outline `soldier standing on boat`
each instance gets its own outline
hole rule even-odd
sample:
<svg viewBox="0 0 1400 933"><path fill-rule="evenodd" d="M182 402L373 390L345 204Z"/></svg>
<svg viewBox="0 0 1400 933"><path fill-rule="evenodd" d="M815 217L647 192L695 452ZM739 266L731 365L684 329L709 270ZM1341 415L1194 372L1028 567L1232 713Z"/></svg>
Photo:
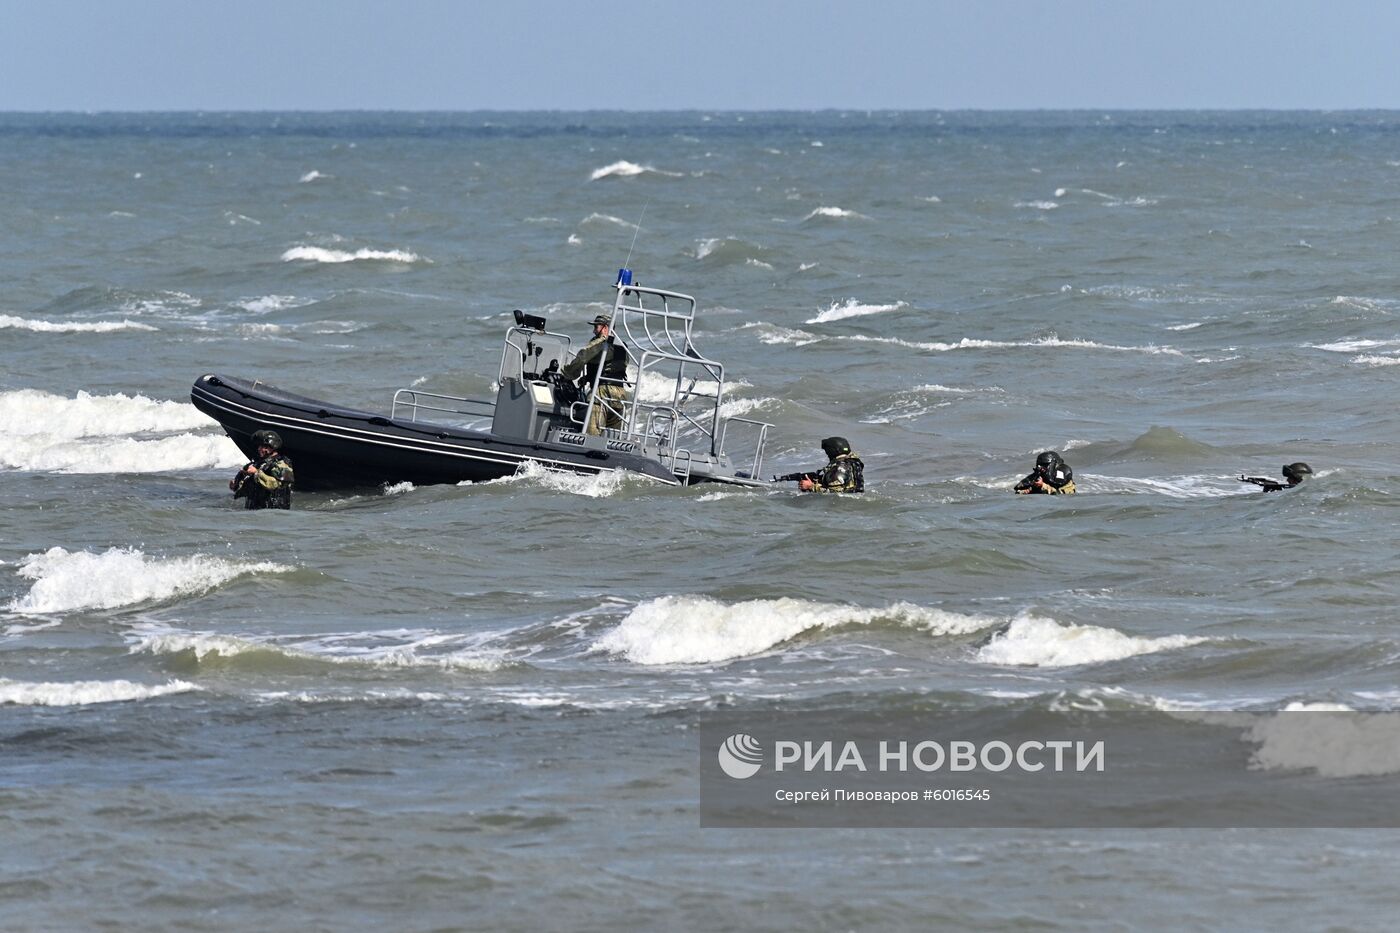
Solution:
<svg viewBox="0 0 1400 933"><path fill-rule="evenodd" d="M863 477L863 461L854 454L846 438L833 436L822 440L821 447L828 457L828 463L822 470L773 477L775 482L797 481L802 492L863 493L865 489Z"/></svg>
<svg viewBox="0 0 1400 933"><path fill-rule="evenodd" d="M622 347L614 345L610 331L611 317L600 313L592 321L593 337L560 372L566 380L577 381L580 388L587 390L593 386L601 364L603 370L602 379L598 381L596 397L590 399L590 413L585 433L591 435L601 435L604 428L617 429L622 427L622 404L625 397L625 386L628 355Z"/></svg>
<svg viewBox="0 0 1400 933"><path fill-rule="evenodd" d="M246 510L268 509L290 509L294 474L292 464L281 452L282 440L274 430L260 430L253 433L252 440L257 448L257 459L248 463L229 484L235 499L244 498Z"/></svg>

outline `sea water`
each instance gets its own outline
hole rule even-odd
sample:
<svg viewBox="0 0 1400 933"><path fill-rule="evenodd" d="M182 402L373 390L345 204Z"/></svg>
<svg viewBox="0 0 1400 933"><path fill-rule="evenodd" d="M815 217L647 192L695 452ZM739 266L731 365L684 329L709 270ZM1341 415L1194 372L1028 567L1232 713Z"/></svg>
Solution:
<svg viewBox="0 0 1400 933"><path fill-rule="evenodd" d="M707 711L842 709L1393 709L1400 700L1396 593L1400 346L1400 113L905 113L0 115L0 828L0 924L7 929L675 929L1369 927L1395 908L1396 837L1380 832L701 831L694 726ZM395 388L488 396L515 307L582 340L624 263L642 283L697 295L697 345L725 364L724 413L772 423L765 473L817 468L823 436L845 435L867 464L864 497L800 496L794 488L666 487L630 476L576 477L532 469L488 484L297 494L293 512L242 512L226 490L241 455L188 401L189 384L208 371L253 378L353 407L386 411ZM1044 449L1060 450L1076 472L1077 497L1014 497L1009 490ZM1236 480L1301 459L1316 471L1301 488L1271 495Z"/></svg>

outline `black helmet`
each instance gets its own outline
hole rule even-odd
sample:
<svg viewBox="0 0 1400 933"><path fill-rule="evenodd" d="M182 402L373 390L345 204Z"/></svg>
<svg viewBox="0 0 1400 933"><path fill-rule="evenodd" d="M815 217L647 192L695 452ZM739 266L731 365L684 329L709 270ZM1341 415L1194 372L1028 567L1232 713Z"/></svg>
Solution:
<svg viewBox="0 0 1400 933"><path fill-rule="evenodd" d="M1292 486L1302 482L1306 477L1313 474L1313 470L1304 462L1295 462L1283 466L1282 470L1282 474Z"/></svg>
<svg viewBox="0 0 1400 933"><path fill-rule="evenodd" d="M1045 451L1038 455L1036 461L1036 467L1041 470L1048 471L1063 463L1061 456L1056 451Z"/></svg>
<svg viewBox="0 0 1400 933"><path fill-rule="evenodd" d="M851 447L847 439L837 436L825 438L821 442L821 447L829 459L834 459L839 456L851 453Z"/></svg>
<svg viewBox="0 0 1400 933"><path fill-rule="evenodd" d="M269 447L276 451L280 451L282 446L282 440L279 434L275 431L263 429L255 432L251 435L251 439L255 447Z"/></svg>

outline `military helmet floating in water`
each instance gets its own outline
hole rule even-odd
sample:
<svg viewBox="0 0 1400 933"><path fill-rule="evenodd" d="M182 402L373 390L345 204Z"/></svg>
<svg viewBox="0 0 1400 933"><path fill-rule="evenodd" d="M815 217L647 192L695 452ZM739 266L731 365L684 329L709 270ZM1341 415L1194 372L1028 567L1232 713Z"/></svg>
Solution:
<svg viewBox="0 0 1400 933"><path fill-rule="evenodd" d="M1061 456L1056 451L1045 451L1038 455L1036 461L1036 467L1048 471L1063 463Z"/></svg>
<svg viewBox="0 0 1400 933"><path fill-rule="evenodd" d="M251 436L251 440L256 447L268 447L274 450L280 451L282 446L282 440L280 436L277 432L270 430L261 430L254 432Z"/></svg>
<svg viewBox="0 0 1400 933"><path fill-rule="evenodd" d="M837 456L851 454L851 447L847 439L837 436L825 438L821 442L821 447L829 459L835 459Z"/></svg>
<svg viewBox="0 0 1400 933"><path fill-rule="evenodd" d="M1282 471L1282 475L1292 486L1302 482L1308 476L1313 475L1313 471L1308 464L1301 462L1295 462L1283 466Z"/></svg>

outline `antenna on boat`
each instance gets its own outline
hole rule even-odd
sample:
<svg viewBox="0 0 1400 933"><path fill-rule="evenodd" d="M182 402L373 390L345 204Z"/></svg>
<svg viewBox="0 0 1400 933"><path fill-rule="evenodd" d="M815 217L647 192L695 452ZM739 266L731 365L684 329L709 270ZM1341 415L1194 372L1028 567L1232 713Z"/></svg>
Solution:
<svg viewBox="0 0 1400 933"><path fill-rule="evenodd" d="M634 231L634 237L622 268L630 268L630 258L634 250L637 239L641 229L641 224L644 219L649 202L647 202L644 206Z"/></svg>

